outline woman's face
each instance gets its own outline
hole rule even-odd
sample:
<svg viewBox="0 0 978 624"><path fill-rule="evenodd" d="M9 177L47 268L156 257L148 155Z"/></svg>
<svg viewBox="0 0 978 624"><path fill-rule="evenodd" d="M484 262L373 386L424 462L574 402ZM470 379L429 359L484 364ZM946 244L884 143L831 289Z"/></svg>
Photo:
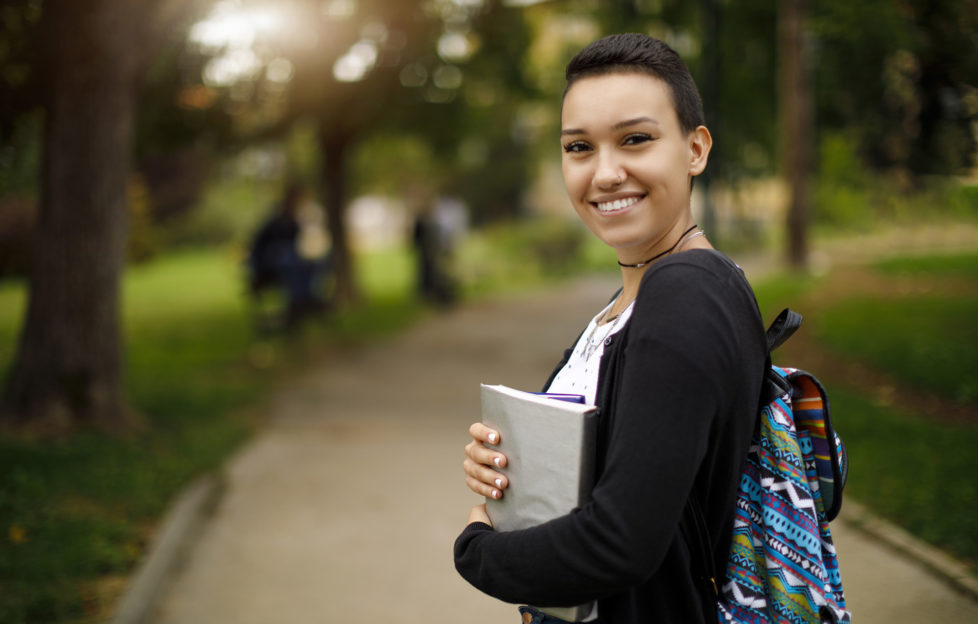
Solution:
<svg viewBox="0 0 978 624"><path fill-rule="evenodd" d="M687 134L681 130L668 85L655 77L640 73L613 73L580 79L571 86L564 99L561 119L562 169L567 192L578 215L592 232L607 244L615 248L621 262L631 263L644 261L674 244L690 222L690 179L704 170L712 141L708 131L702 126Z"/></svg>

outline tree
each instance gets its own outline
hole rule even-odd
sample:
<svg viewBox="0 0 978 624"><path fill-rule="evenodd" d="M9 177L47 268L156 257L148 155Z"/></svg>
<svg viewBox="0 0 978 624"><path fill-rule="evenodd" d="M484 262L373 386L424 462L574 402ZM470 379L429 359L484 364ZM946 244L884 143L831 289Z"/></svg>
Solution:
<svg viewBox="0 0 978 624"><path fill-rule="evenodd" d="M46 0L42 5L38 34L44 54L35 74L46 79L38 95L45 118L39 213L35 234L26 317L3 401L3 419L41 429L67 430L83 423L117 431L134 423L122 390L123 356L119 315L120 281L125 259L126 231L126 196L137 85L149 59L172 25L187 17L190 4L187 0L115 2L108 0Z"/></svg>
<svg viewBox="0 0 978 624"><path fill-rule="evenodd" d="M810 72L805 37L806 0L783 0L780 4L778 43L780 61L779 72L779 102L781 110L781 153L783 161L783 172L789 188L789 202L787 214L788 258L790 265L796 269L806 269L808 253L808 226L810 218L810 186L813 144Z"/></svg>
<svg viewBox="0 0 978 624"><path fill-rule="evenodd" d="M818 48L817 80L818 128L849 136L865 167L878 172L897 172L900 179L918 183L921 174L959 174L972 167L978 144L973 128L978 116L973 94L978 87L978 56L960 52L974 47L974 36L978 29L978 2L974 0L909 0L905 2L874 0L853 3L837 0L813 3L812 24Z"/></svg>
<svg viewBox="0 0 978 624"><path fill-rule="evenodd" d="M267 93L255 79L251 108L265 108L261 100L281 98L280 115L254 125L246 134L264 139L284 137L298 122L315 128L321 165L317 179L333 244L332 257L339 298L348 301L358 298L353 275L353 260L347 237L345 212L354 172L350 171L352 157L365 140L380 133L421 137L441 167L439 174L414 181L434 192L450 180L476 200L476 213L495 216L517 214L526 171L519 141L511 137L522 97L507 98L521 89L520 62L527 40L520 9L503 7L498 1L411 0L395 3L377 0L323 4L317 1L299 0L269 4L261 0L254 0L244 8L255 11L272 6L290 26L286 31L267 33L251 47L267 67L286 59L292 71L285 89ZM484 163L480 171L464 170L458 152L465 132L478 133L488 152L501 152L489 168ZM473 90L467 80L482 74L482 93L488 91L495 101L490 112L486 106L467 105ZM506 186L491 193L470 192L489 178Z"/></svg>

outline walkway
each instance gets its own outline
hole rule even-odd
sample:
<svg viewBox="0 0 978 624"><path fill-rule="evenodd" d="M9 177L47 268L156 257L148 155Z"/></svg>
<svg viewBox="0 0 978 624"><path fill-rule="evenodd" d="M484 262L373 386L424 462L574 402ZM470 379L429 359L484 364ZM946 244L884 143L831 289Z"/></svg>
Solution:
<svg viewBox="0 0 978 624"><path fill-rule="evenodd" d="M479 418L479 381L533 388L542 382L556 358L586 320L613 292L611 281L591 277L542 294L474 304L438 316L383 344L331 355L271 403L268 425L227 464L225 493L182 568L156 606L151 619L154 624L346 623L381 622L388 624L498 624L519 621L514 607L496 602L468 586L453 570L451 545L476 497L464 487L460 468L468 423ZM956 593L917 566L840 522L833 524L849 601L858 623L940 622L947 624L978 622L978 603Z"/></svg>

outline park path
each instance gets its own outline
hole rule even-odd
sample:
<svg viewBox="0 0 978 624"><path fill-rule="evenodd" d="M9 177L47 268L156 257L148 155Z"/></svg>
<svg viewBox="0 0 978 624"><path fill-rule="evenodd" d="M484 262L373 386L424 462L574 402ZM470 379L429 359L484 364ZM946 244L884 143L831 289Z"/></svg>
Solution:
<svg viewBox="0 0 978 624"><path fill-rule="evenodd" d="M560 352L615 289L613 281L592 276L541 292L469 304L430 318L398 336L364 347L331 353L288 386L269 404L267 425L226 464L226 490L190 552L152 611L152 624L207 624L384 622L388 624L499 623L519 621L514 607L484 596L457 577L452 564L452 544L476 498L463 486L460 468L468 423L478 418L480 381L533 389L543 381ZM941 622L947 624L978 622L978 603L954 591L914 563L840 521L833 524L848 600L858 623Z"/></svg>

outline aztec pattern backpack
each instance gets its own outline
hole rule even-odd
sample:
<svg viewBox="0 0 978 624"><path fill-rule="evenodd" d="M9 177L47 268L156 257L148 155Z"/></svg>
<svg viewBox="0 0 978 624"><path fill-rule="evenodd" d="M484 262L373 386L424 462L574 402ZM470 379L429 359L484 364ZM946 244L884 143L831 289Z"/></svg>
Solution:
<svg viewBox="0 0 978 624"><path fill-rule="evenodd" d="M786 308L767 331L769 364L762 407L741 476L736 505L732 542L722 582L718 587L705 534L705 522L695 500L690 498L680 526L690 546L698 551L694 563L710 597L707 613L715 608L719 623L776 623L795 624L850 623L851 615L846 607L836 553L828 523L839 513L848 467L844 447L832 427L826 394L820 383L807 372L770 365L770 353L799 328L802 316Z"/></svg>

